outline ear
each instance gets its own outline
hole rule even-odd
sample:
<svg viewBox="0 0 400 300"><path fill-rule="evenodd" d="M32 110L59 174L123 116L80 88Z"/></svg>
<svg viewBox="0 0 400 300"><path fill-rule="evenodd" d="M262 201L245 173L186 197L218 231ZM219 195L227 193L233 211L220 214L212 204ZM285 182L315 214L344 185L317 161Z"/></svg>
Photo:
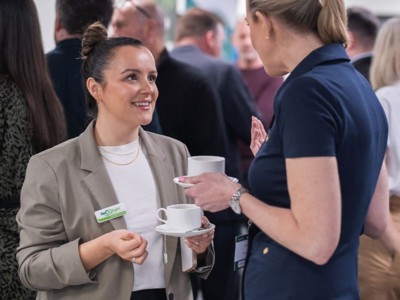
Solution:
<svg viewBox="0 0 400 300"><path fill-rule="evenodd" d="M91 95L96 101L98 103L102 101L102 89L101 85L93 78L92 77L88 78L86 82L86 86L88 90Z"/></svg>
<svg viewBox="0 0 400 300"><path fill-rule="evenodd" d="M208 53L214 49L216 41L216 39L215 32L211 30L208 30L204 36L203 40L204 42L204 46L207 50L207 54Z"/></svg>
<svg viewBox="0 0 400 300"><path fill-rule="evenodd" d="M56 32L59 31L60 31L61 27L62 28L60 20L60 17L57 13L56 18L56 23L54 27Z"/></svg>
<svg viewBox="0 0 400 300"><path fill-rule="evenodd" d="M143 28L144 36L149 37L153 37L156 35L157 25L155 20L151 19L150 20L146 20L143 25Z"/></svg>
<svg viewBox="0 0 400 300"><path fill-rule="evenodd" d="M270 17L265 15L258 11L256 11L255 15L257 18L257 22L259 22L263 31L264 31L265 35L266 38L271 36L273 29L273 25L272 21Z"/></svg>
<svg viewBox="0 0 400 300"><path fill-rule="evenodd" d="M349 50L353 49L354 48L356 44L356 40L354 38L354 34L350 31L348 31L348 44L346 49Z"/></svg>

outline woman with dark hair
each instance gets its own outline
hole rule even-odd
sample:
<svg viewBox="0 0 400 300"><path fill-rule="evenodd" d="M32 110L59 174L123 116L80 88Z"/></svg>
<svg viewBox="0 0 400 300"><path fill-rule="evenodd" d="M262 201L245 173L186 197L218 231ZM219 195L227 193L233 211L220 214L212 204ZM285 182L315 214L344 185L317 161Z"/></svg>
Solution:
<svg viewBox="0 0 400 300"><path fill-rule="evenodd" d="M252 222L249 231L249 249L247 263L244 273L244 299L249 300L269 299L324 300L359 299L357 276L357 257L359 237L362 233L377 239L384 231L388 222L387 174L383 161L385 155L388 127L383 109L368 82L352 65L345 51L347 40L347 20L344 0L247 0L247 20L251 33L252 44L258 53L267 73L272 76L281 76L290 74L276 94L274 101L275 119L267 136L259 121L253 118L252 137L252 149L255 156L249 170L249 184L253 194L220 174L209 173L184 180L195 185L185 191L204 209L214 212L230 207L237 213L243 212Z"/></svg>
<svg viewBox="0 0 400 300"><path fill-rule="evenodd" d="M32 292L24 289L18 279L17 270L18 266L15 256L18 243L18 231L15 219L19 206L20 192L29 158L35 153L56 145L65 139L66 131L62 108L52 86L47 70L46 62L41 41L41 35L36 7L32 0L17 0L9 1L1 0L0 5L0 149L0 256L0 299L27 299Z"/></svg>
<svg viewBox="0 0 400 300"><path fill-rule="evenodd" d="M20 268L19 275L24 285L38 291L38 297L45 299L111 299L160 300L169 299L194 300L188 274L182 271L182 259L180 243L177 237L163 237L153 229L159 224L155 213L159 207L188 202L181 188L173 183L172 179L186 172L188 153L186 146L175 139L144 131L141 126L151 122L158 95L156 83L157 72L152 54L140 41L127 37L107 38L106 28L98 22L87 28L82 40L83 72L88 100L93 101L98 109L97 117L80 136L32 157L29 163L26 177L21 194L21 208L17 216L20 232L20 244L17 253ZM214 234L212 230L186 239L187 251L198 260L197 268L192 271L206 278L213 263L213 253L210 245ZM101 215L109 216L109 220L103 222ZM208 225L208 220L203 217L203 225ZM116 212L114 216L107 215L112 211Z"/></svg>

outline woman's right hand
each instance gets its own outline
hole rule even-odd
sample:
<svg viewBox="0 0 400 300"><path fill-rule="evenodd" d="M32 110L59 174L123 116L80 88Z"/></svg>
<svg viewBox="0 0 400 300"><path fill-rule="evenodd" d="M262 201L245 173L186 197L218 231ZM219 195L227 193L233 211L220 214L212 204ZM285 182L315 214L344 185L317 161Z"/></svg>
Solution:
<svg viewBox="0 0 400 300"><path fill-rule="evenodd" d="M141 265L147 257L148 253L146 249L147 247L147 241L140 234L126 230L115 230L107 234L107 246L111 251L119 256L123 259L132 261L137 264Z"/></svg>
<svg viewBox="0 0 400 300"><path fill-rule="evenodd" d="M257 153L261 147L264 142L268 139L268 135L264 128L264 127L261 121L254 116L252 116L251 136L251 140L250 149L255 157Z"/></svg>

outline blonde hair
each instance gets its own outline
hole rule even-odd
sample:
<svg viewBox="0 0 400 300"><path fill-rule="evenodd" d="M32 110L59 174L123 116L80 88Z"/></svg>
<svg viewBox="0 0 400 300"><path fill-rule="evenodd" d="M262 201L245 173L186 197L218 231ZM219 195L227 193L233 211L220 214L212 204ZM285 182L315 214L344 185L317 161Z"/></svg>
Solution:
<svg viewBox="0 0 400 300"><path fill-rule="evenodd" d="M325 44L334 43L341 43L346 46L348 41L347 30L347 12L343 0L248 0L248 5L251 16L256 21L257 18L255 14L258 11L266 16L271 15L276 17L289 27L300 32L315 32Z"/></svg>
<svg viewBox="0 0 400 300"><path fill-rule="evenodd" d="M375 90L387 85L390 85L400 80L400 18L391 18L383 24L378 33L373 52L374 52L370 73L371 84Z"/></svg>

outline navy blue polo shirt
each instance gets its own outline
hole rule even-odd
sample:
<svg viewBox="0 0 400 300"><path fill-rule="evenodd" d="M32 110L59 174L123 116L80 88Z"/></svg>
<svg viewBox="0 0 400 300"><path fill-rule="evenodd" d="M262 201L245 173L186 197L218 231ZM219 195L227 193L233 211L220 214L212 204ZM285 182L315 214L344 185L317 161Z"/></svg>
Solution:
<svg viewBox="0 0 400 300"><path fill-rule="evenodd" d="M277 93L274 104L275 121L269 133L269 140L262 147L251 165L249 173L249 184L255 196L266 203L274 206L290 208L290 198L288 192L285 163L285 158L308 157L337 157L342 199L341 231L339 245L327 264L320 266L299 256L278 244L260 231L253 240L251 253L245 274L245 300L258 300L262 299L329 300L359 299L357 281L358 257L357 253L359 236L362 232L365 217L373 194L383 161L387 140L387 122L382 108L368 82L354 68L341 44L328 44L310 53L294 70ZM263 254L264 247L269 247L269 253Z"/></svg>

